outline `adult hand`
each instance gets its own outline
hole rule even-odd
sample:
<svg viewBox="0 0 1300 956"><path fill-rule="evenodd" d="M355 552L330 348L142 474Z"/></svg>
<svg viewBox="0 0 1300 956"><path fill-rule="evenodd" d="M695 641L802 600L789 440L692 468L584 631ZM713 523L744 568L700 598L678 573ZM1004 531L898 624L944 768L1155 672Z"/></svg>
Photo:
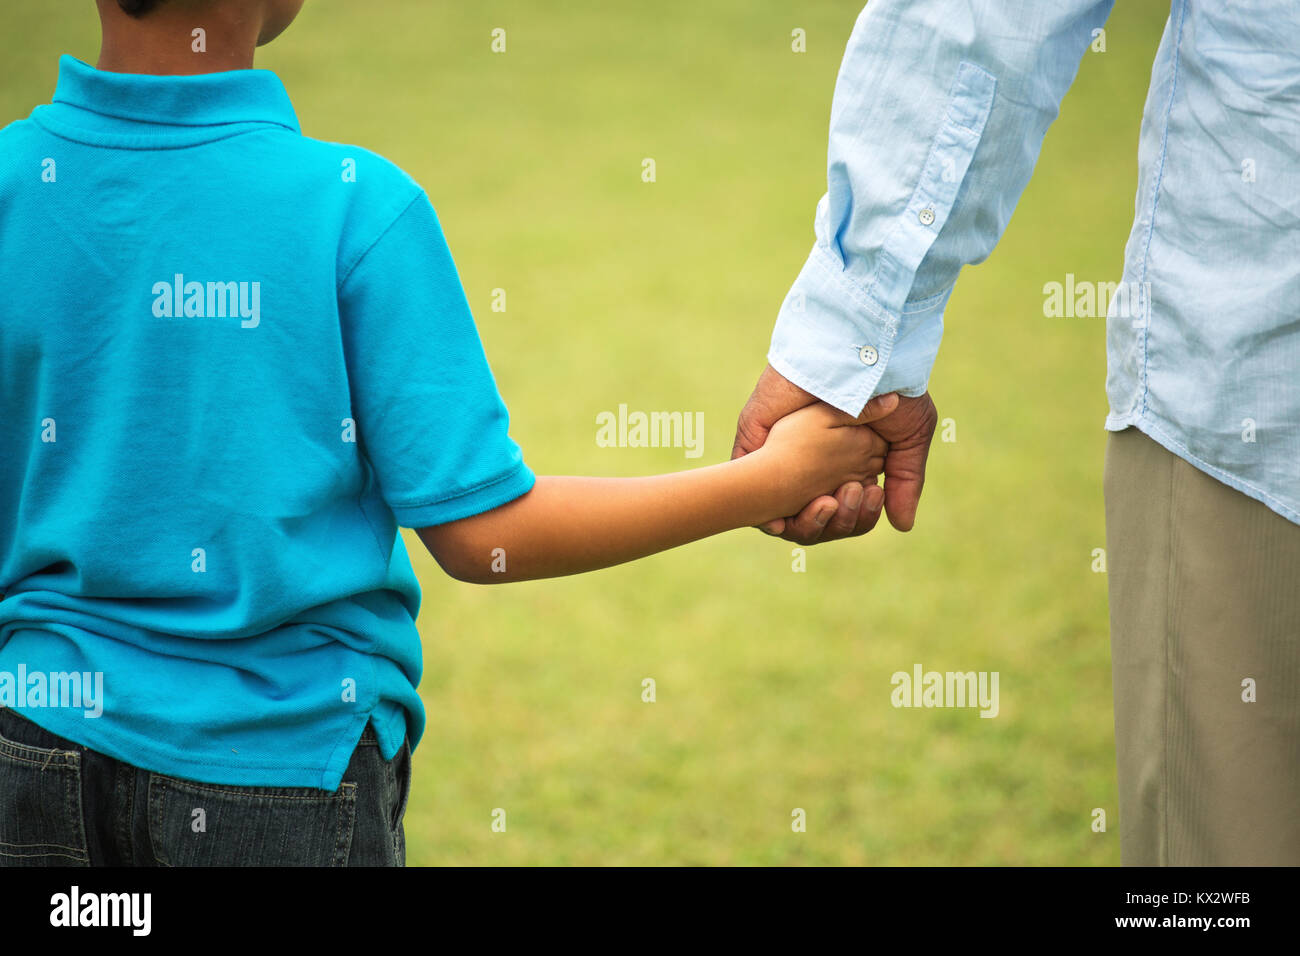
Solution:
<svg viewBox="0 0 1300 956"><path fill-rule="evenodd" d="M927 392L918 397L900 397L896 409L872 423L872 429L890 444L884 467L884 507L890 522L898 531L912 530L924 483L927 458L938 419L931 395Z"/></svg>
<svg viewBox="0 0 1300 956"><path fill-rule="evenodd" d="M923 486L928 453L937 423L937 412L929 393L913 398L886 394L869 400L857 420L871 423L871 427L891 444L885 460L885 487L847 483L832 496L822 496L809 503L798 515L763 524L762 530L803 545L863 534L875 528L883 505L891 524L901 532L912 529ZM773 423L783 415L817 401L816 397L790 382L769 365L764 369L749 400L740 414L732 457L737 457L761 447Z"/></svg>
<svg viewBox="0 0 1300 956"><path fill-rule="evenodd" d="M874 527L879 518L886 494L878 485L850 482L838 488L834 496L823 495L810 502L798 515L767 523L761 529L796 543L805 544L865 533ZM762 447L773 424L787 414L817 402L817 397L792 383L769 365L763 371L754 390L739 417L732 458L738 457ZM899 396L888 394L872 399L857 418L858 423L874 423L895 412Z"/></svg>

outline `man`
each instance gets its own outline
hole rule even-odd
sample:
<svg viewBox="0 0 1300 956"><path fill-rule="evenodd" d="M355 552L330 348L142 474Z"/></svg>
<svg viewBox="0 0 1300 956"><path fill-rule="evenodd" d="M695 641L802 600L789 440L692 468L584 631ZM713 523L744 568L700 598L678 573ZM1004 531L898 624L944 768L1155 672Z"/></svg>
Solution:
<svg viewBox="0 0 1300 956"><path fill-rule="evenodd" d="M1139 184L1121 287L1140 291L1112 304L1107 322L1109 438L1105 482L1122 862L1129 864L1300 864L1300 301L1300 6L1289 0L1174 0L1152 73L1139 146ZM870 531L882 505L894 527L906 532L914 520L937 415L926 388L942 332L942 314L961 266L982 261L997 243L1030 176L1044 135L1114 0L873 0L855 25L839 74L831 116L827 191L816 211L816 243L778 317L766 368L738 423L735 455L754 450L778 416L819 398L853 415L875 394L904 395L896 412L871 426L890 442L883 489L850 484L765 529L804 544Z"/></svg>

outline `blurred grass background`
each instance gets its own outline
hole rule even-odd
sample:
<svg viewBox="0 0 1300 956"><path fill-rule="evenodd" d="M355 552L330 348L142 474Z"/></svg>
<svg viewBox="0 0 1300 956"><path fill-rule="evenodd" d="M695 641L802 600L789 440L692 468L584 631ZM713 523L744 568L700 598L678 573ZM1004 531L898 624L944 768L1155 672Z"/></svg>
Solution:
<svg viewBox="0 0 1300 956"><path fill-rule="evenodd" d="M1092 549L1103 547L1104 318L1043 318L1043 283L1077 278L1117 282L1132 214L1138 121L1165 13L1160 4L1125 4L1107 23L1107 52L1088 53L1009 229L988 263L962 273L931 385L941 417L955 422L956 442L935 444L917 527L809 549L806 573L793 573L791 545L746 530L584 577L482 589L445 578L411 533L406 542L422 581L427 720L406 821L410 864L1115 864L1119 863L1105 575L1091 572ZM657 4L310 0L298 21L257 60L283 77L308 136L369 146L404 167L425 186L441 216L525 458L538 473L633 475L707 464L729 456L735 418L763 364L773 318L811 243L813 207L825 186L826 129L835 74L859 6L855 0L661 0ZM21 117L52 95L60 52L96 61L99 29L90 0L8 5L0 48L0 123ZM893 709L889 675L917 663L926 669L999 671L1001 714L991 721L970 710ZM597 448L595 415L618 407L705 412L704 458L688 461L680 449ZM494 27L506 28L507 53L489 51ZM641 182L642 158L656 159L657 183ZM807 833L791 832L792 809L807 811ZM491 832L493 808L507 810L507 832ZM806 30L807 53L791 52L792 29ZM1107 810L1108 833L1091 831L1095 807ZM507 290L507 312L491 311L492 289ZM657 681L657 703L640 700L645 677Z"/></svg>

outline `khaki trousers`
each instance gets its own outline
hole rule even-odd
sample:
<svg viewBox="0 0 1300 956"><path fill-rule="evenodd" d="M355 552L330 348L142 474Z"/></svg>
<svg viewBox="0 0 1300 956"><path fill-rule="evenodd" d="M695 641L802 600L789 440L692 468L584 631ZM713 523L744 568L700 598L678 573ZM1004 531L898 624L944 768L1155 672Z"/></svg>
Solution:
<svg viewBox="0 0 1300 956"><path fill-rule="evenodd" d="M1300 526L1192 466L1134 428L1109 436L1105 467L1106 528L1122 863L1126 865L1300 865Z"/></svg>

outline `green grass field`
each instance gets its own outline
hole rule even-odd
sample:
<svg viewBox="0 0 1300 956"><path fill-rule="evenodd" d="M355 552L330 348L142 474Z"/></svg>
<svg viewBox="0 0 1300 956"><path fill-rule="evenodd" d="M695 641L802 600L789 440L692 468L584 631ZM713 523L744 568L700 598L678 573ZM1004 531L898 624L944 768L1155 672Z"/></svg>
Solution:
<svg viewBox="0 0 1300 956"><path fill-rule="evenodd" d="M965 270L947 312L947 332L931 384L941 418L955 422L956 441L936 444L917 526L809 550L806 573L792 572L791 545L745 530L587 577L487 588L445 578L412 535L406 541L423 583L426 727L406 820L410 864L1115 864L1119 862L1105 575L1092 572L1092 549L1103 547L1104 319L1043 317L1043 284L1066 276L1118 281L1133 207L1138 121L1165 13L1159 4L1126 4L1109 21L1106 53L1088 53L1004 240L986 264ZM525 458L538 473L629 475L692 467L728 457L736 415L762 367L773 318L812 241L812 210L825 185L825 135L836 68L860 5L852 0L665 0L650 4L310 0L297 23L258 59L283 77L308 136L365 145L395 160L424 185L441 216ZM21 117L51 96L61 52L95 62L99 38L91 1L11 5L0 42L0 123ZM889 675L919 663L926 669L1000 672L1000 715L982 720L974 710L893 708ZM686 460L681 449L597 448L594 416L618 408L704 411L704 457ZM507 29L507 53L490 52L492 28ZM807 53L790 52L793 28L807 30ZM1107 810L1108 832L1092 832L1092 808ZM657 681L657 702L641 702L643 678ZM656 159L657 182L641 182L644 157ZM494 288L507 290L507 312L491 311ZM807 832L791 832L793 809L806 810ZM493 809L506 809L507 831L492 832Z"/></svg>

